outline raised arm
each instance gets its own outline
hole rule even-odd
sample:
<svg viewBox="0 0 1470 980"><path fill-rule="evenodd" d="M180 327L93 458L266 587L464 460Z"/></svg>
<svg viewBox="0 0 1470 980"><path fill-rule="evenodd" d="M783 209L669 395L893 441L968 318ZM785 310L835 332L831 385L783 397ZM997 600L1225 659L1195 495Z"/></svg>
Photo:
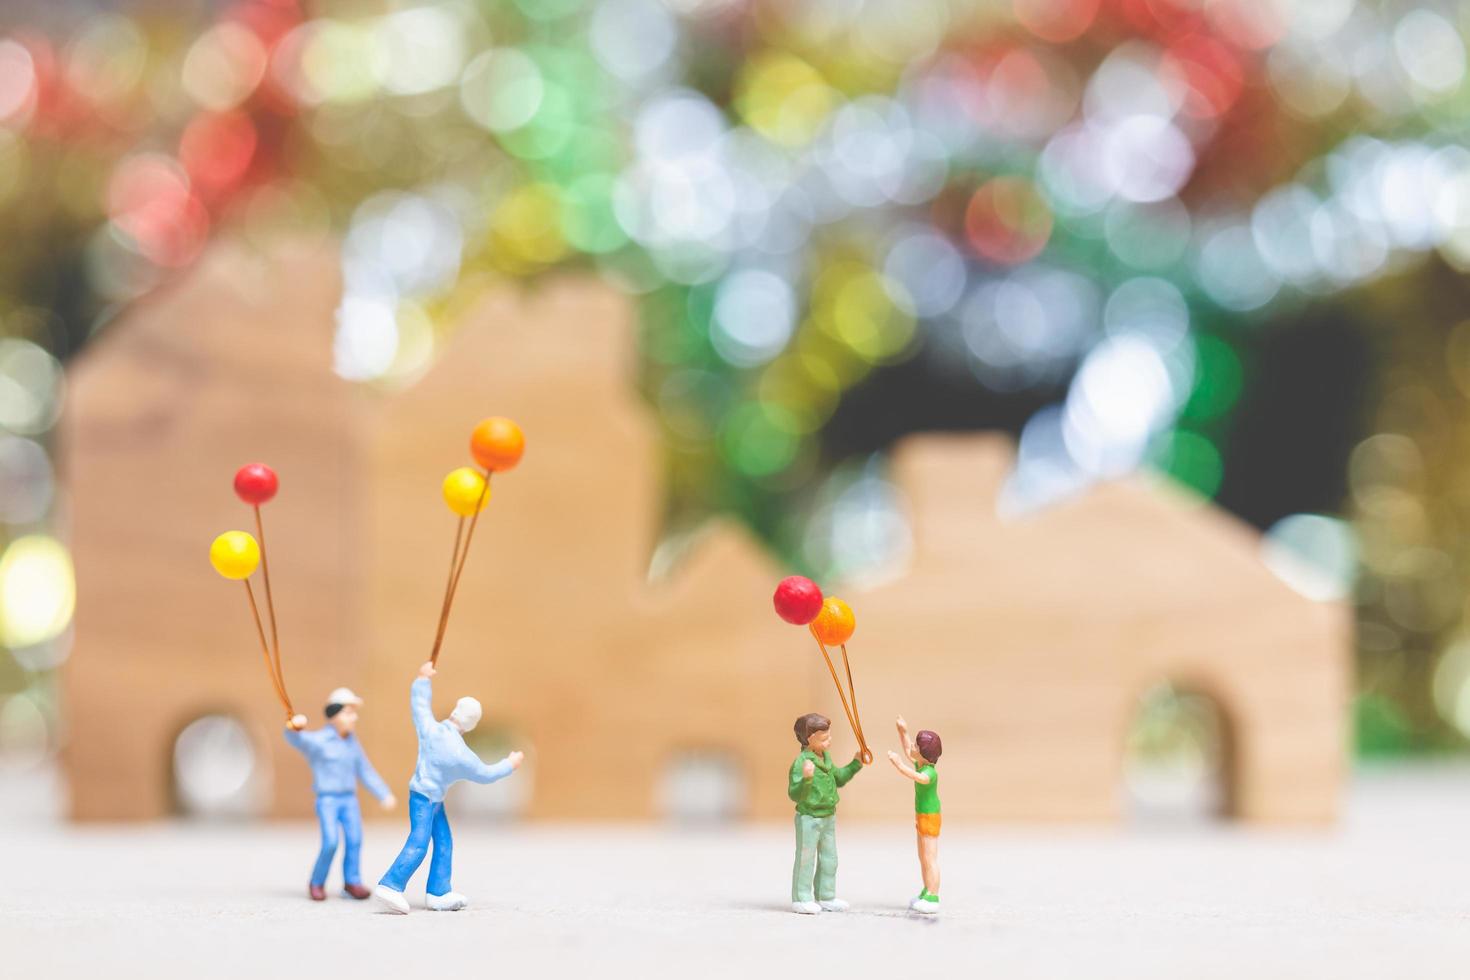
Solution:
<svg viewBox="0 0 1470 980"><path fill-rule="evenodd" d="M896 718L896 726L900 741L902 754L904 758L911 758L914 750L914 745L909 735L906 721L901 715Z"/></svg>
<svg viewBox="0 0 1470 980"><path fill-rule="evenodd" d="M916 770L901 758L897 752L888 751L888 757L894 768L903 776L918 783L926 785L930 782L929 776Z"/></svg>
<svg viewBox="0 0 1470 980"><path fill-rule="evenodd" d="M310 757L312 750L312 741L303 731L307 721L304 715L297 714L290 719L284 728L284 736L287 742L303 754Z"/></svg>
<svg viewBox="0 0 1470 980"><path fill-rule="evenodd" d="M436 672L431 663L427 662L420 667L418 676L411 686L411 711L416 731L421 738L429 731L435 721L432 712L432 690L431 679Z"/></svg>
<svg viewBox="0 0 1470 980"><path fill-rule="evenodd" d="M793 802L801 803L810 787L814 773L814 767L809 760L798 757L792 765L789 776L788 796Z"/></svg>

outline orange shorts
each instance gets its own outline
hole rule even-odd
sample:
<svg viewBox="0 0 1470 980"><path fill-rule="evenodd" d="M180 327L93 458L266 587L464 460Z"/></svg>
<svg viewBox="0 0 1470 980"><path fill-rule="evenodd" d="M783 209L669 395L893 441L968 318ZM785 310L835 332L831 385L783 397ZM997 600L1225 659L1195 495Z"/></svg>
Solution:
<svg viewBox="0 0 1470 980"><path fill-rule="evenodd" d="M918 813L916 817L916 827L919 834L928 837L939 837L941 828L941 813Z"/></svg>

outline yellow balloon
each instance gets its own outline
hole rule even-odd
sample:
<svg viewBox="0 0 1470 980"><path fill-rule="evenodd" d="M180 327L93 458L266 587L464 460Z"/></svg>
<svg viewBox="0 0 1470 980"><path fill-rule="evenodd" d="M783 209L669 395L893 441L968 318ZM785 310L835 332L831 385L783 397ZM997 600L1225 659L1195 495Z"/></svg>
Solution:
<svg viewBox="0 0 1470 980"><path fill-rule="evenodd" d="M216 571L225 578L237 580L247 579L254 571L260 562L260 553L258 545L252 535L241 531L229 531L218 536L213 542L210 549L210 559Z"/></svg>
<svg viewBox="0 0 1470 980"><path fill-rule="evenodd" d="M482 509L490 497L490 490L484 477L471 467L461 467L449 473L443 481L443 493L446 503L453 512L462 517L472 516L478 509Z"/></svg>

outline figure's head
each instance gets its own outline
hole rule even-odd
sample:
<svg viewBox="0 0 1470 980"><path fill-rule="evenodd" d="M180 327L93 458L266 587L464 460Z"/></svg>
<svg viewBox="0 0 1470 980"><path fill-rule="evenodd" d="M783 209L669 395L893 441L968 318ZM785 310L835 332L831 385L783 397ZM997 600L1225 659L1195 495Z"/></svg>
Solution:
<svg viewBox="0 0 1470 980"><path fill-rule="evenodd" d="M794 727L794 732L799 742L819 755L827 751L831 744L830 719L818 713L810 713L797 718Z"/></svg>
<svg viewBox="0 0 1470 980"><path fill-rule="evenodd" d="M340 687L330 693L324 713L330 725L343 737L354 732L358 719L358 708L363 704L362 699L348 688Z"/></svg>
<svg viewBox="0 0 1470 980"><path fill-rule="evenodd" d="M466 733L474 729L482 717L482 707L478 700L472 697L462 697L457 703L448 719L462 733Z"/></svg>
<svg viewBox="0 0 1470 980"><path fill-rule="evenodd" d="M942 742L940 737L936 732L929 730L922 730L915 736L911 756L911 761L918 763L936 764L942 753Z"/></svg>

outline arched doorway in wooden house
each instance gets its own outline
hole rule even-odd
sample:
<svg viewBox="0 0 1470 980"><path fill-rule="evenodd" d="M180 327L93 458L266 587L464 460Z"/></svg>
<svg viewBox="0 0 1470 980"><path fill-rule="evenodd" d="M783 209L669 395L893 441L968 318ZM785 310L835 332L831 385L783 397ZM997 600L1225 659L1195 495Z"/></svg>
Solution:
<svg viewBox="0 0 1470 980"><path fill-rule="evenodd" d="M1236 758L1231 720L1220 700L1200 687L1163 680L1144 689L1138 697L1125 737L1122 788L1122 809L1126 818L1136 825L1160 827L1200 825L1235 815Z"/></svg>
<svg viewBox="0 0 1470 980"><path fill-rule="evenodd" d="M269 762L252 737L246 725L233 715L222 712L200 713L183 725L171 744L171 779L173 808L176 815L196 819L246 819L263 815L270 805L270 779Z"/></svg>

